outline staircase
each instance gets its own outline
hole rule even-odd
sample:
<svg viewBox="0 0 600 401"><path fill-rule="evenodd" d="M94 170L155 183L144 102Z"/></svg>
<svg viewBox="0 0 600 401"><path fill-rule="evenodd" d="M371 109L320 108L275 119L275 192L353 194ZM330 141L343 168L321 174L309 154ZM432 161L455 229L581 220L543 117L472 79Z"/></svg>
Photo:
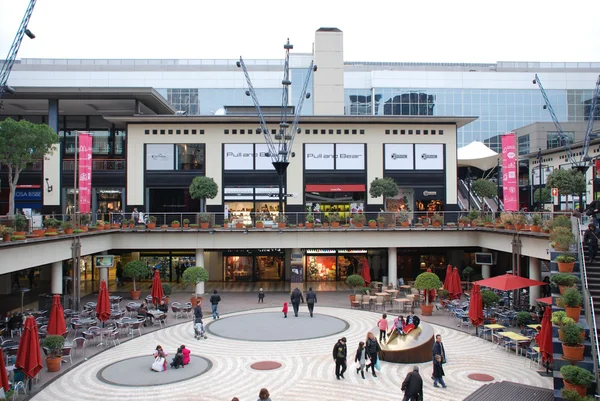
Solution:
<svg viewBox="0 0 600 401"><path fill-rule="evenodd" d="M460 195L465 200L465 206L468 210L469 200L468 202L469 196L469 191L468 187L466 183L463 179L458 179L458 191ZM471 209L476 210L482 210L482 206L481 199L480 201L476 195L472 192L470 193L471 201Z"/></svg>
<svg viewBox="0 0 600 401"><path fill-rule="evenodd" d="M595 314L597 323L600 316L600 255L597 255L595 261L589 264L589 253L586 246L584 248L584 252L586 263L586 269L587 277L588 289L593 300L594 305L594 309L593 313ZM597 339L600 335L600 330L596 329L596 333Z"/></svg>

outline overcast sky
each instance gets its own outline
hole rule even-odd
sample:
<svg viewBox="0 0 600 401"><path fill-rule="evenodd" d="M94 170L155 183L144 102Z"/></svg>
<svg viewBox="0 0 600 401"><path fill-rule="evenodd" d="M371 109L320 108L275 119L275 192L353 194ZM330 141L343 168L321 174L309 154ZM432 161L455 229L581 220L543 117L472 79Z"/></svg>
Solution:
<svg viewBox="0 0 600 401"><path fill-rule="evenodd" d="M282 58L284 41L289 37L297 52L311 52L315 29L321 27L336 27L344 31L344 57L345 61L464 62L529 61L600 61L600 25L595 19L600 13L600 0L584 0L569 2L562 0L507 0L500 2L481 0L378 0L374 1L336 0L227 0L218 1L196 0L38 0L28 27L37 35L35 40L24 39L17 58L237 58L241 55L248 59ZM5 58L30 0L0 0L0 56Z"/></svg>

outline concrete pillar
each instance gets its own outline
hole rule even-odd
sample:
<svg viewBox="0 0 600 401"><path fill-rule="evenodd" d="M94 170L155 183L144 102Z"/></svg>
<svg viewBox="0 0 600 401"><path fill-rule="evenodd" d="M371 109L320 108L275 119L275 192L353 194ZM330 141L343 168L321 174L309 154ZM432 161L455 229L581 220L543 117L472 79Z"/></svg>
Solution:
<svg viewBox="0 0 600 401"><path fill-rule="evenodd" d="M196 252L195 261L195 265L198 266L206 268L205 264L204 253L204 249L197 249Z"/></svg>
<svg viewBox="0 0 600 401"><path fill-rule="evenodd" d="M12 285L13 275L17 274L17 272L15 272L8 274L0 275L0 295L10 294L12 291Z"/></svg>
<svg viewBox="0 0 600 401"><path fill-rule="evenodd" d="M108 267L104 267L96 266L96 269L98 269L99 275L99 281L98 285L100 286L100 285L103 280L106 281L107 286L107 288L109 283L108 280Z"/></svg>
<svg viewBox="0 0 600 401"><path fill-rule="evenodd" d="M484 280L485 279L490 278L491 274L491 266L489 265L482 265L481 268L481 274ZM483 248L482 248L481 252L487 253L488 251L489 253L489 249Z"/></svg>
<svg viewBox="0 0 600 401"><path fill-rule="evenodd" d="M389 247L388 250L388 283L392 283L395 288L397 285L398 280L397 277L397 247Z"/></svg>
<svg viewBox="0 0 600 401"><path fill-rule="evenodd" d="M529 279L541 281L541 271L540 260L536 258L529 257ZM536 299L541 297L541 286L529 287L529 301L530 305L537 305Z"/></svg>
<svg viewBox="0 0 600 401"><path fill-rule="evenodd" d="M62 264L63 266L62 260L58 262L54 262L51 266L51 294L63 294L63 271Z"/></svg>

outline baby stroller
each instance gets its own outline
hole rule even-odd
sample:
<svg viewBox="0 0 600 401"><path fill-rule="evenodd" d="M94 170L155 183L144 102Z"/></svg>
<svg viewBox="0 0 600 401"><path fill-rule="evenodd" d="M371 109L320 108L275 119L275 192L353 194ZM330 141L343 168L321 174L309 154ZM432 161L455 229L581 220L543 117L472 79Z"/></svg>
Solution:
<svg viewBox="0 0 600 401"><path fill-rule="evenodd" d="M207 339L206 333L204 327L202 320L199 320L199 319L195 321L194 326L194 338L198 340L202 338Z"/></svg>

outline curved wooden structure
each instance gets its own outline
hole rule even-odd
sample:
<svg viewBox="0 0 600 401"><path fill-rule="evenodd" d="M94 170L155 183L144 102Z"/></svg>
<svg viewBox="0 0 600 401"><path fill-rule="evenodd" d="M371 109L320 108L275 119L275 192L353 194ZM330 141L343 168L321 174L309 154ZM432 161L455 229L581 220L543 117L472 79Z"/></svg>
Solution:
<svg viewBox="0 0 600 401"><path fill-rule="evenodd" d="M403 336L399 336L394 333L389 337L388 342L380 344L381 350L379 355L380 359L387 362L400 363L420 363L432 360L432 349L435 341L433 327L422 321L418 328Z"/></svg>

